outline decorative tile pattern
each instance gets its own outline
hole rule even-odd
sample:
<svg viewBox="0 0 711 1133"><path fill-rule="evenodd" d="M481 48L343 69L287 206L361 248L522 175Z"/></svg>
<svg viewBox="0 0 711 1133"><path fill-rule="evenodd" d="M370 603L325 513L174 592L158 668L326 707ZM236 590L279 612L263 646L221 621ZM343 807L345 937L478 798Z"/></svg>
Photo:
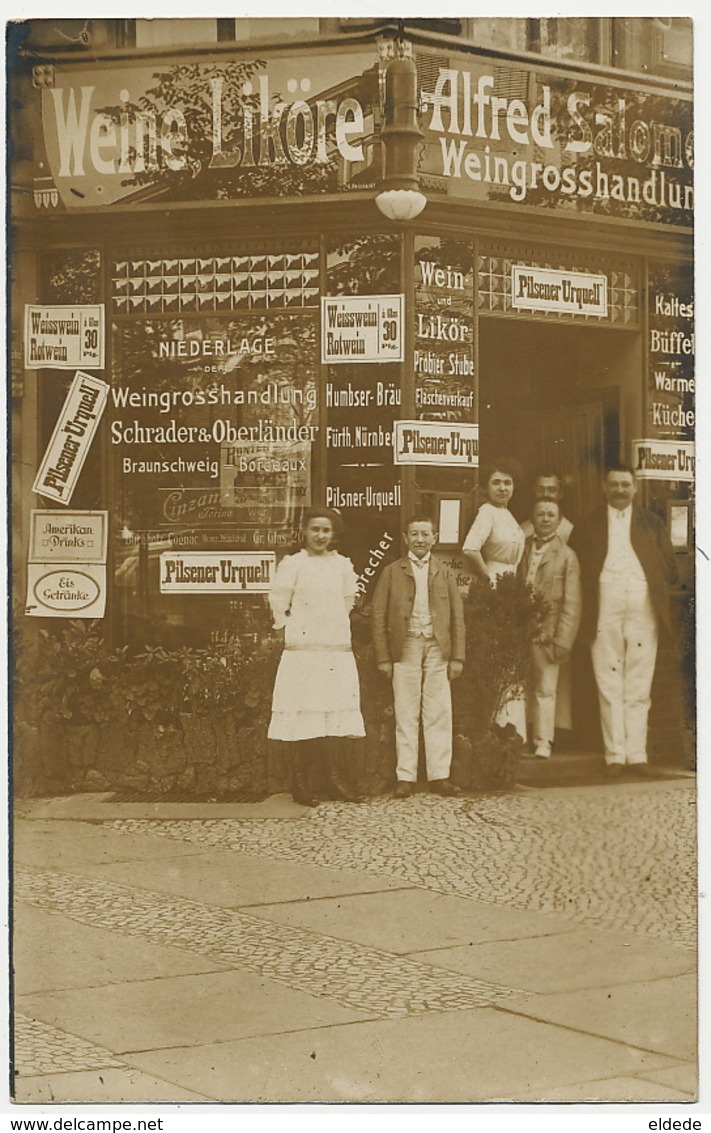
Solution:
<svg viewBox="0 0 711 1133"><path fill-rule="evenodd" d="M319 257L317 252L216 256L194 256L149 259L131 258L115 261L112 266L112 309L115 314L136 314L191 313L317 306L319 293Z"/></svg>
<svg viewBox="0 0 711 1133"><path fill-rule="evenodd" d="M14 1063L17 1076L26 1077L34 1075L123 1067L123 1063L114 1058L110 1052L45 1023L16 1013L14 1023L15 1052Z"/></svg>
<svg viewBox="0 0 711 1133"><path fill-rule="evenodd" d="M126 886L45 871L20 871L15 888L17 897L79 922L129 936L142 936L156 943L178 947L264 976L315 996L328 998L380 1018L394 1018L427 1012L454 1011L486 1006L523 993L507 987L456 975L373 948L345 942L302 929L279 925L259 918Z"/></svg>
<svg viewBox="0 0 711 1133"><path fill-rule="evenodd" d="M105 825L129 833L153 834L275 859L302 862L333 869L353 869L442 893L518 908L568 916L575 921L640 933L693 948L696 944L695 792L660 786L651 791L541 792L448 801L421 794L406 802L378 799L357 807L340 804L322 805L297 822L273 819L186 821L116 820Z"/></svg>

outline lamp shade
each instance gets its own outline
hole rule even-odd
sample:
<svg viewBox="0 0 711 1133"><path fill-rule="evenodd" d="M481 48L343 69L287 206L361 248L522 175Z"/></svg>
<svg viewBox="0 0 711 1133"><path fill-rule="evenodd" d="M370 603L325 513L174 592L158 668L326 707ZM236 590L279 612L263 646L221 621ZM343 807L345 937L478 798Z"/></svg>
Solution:
<svg viewBox="0 0 711 1133"><path fill-rule="evenodd" d="M405 188L394 188L385 190L376 196L375 202L380 212L390 220L402 222L414 219L421 213L427 203L427 197L417 189Z"/></svg>

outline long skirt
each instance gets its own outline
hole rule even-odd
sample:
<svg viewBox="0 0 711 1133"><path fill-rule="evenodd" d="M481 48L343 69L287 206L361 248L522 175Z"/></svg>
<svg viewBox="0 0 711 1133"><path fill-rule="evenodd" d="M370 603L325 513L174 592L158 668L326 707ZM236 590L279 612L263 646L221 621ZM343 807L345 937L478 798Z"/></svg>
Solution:
<svg viewBox="0 0 711 1133"><path fill-rule="evenodd" d="M360 707L360 690L355 658L351 651L285 650L282 655L276 677L273 694L271 719L268 732L268 738L285 741L295 741L327 736L346 737L361 737L366 734Z"/></svg>

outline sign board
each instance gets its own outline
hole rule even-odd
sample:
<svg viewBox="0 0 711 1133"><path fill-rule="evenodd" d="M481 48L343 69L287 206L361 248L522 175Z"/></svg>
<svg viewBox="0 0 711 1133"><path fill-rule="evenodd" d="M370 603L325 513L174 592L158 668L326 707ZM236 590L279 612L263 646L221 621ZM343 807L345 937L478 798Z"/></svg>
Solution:
<svg viewBox="0 0 711 1133"><path fill-rule="evenodd" d="M695 447L693 442L683 442L660 440L653 438L637 439L632 442L633 460L632 465L639 480L693 481L695 477Z"/></svg>
<svg viewBox="0 0 711 1133"><path fill-rule="evenodd" d="M93 369L104 369L104 304L94 305L56 306L25 305L25 368L32 369L50 367L54 369L73 369L84 366Z"/></svg>
<svg viewBox="0 0 711 1133"><path fill-rule="evenodd" d="M404 359L403 330L403 315L404 295L322 297L321 361L326 364L399 362Z"/></svg>
<svg viewBox="0 0 711 1133"><path fill-rule="evenodd" d="M31 510L29 561L36 563L105 563L107 553L108 511L78 511L74 512Z"/></svg>
<svg viewBox="0 0 711 1133"><path fill-rule="evenodd" d="M104 616L106 596L106 568L104 564L59 565L52 563L29 563L26 613L31 616L78 618L100 618Z"/></svg>
<svg viewBox="0 0 711 1133"><path fill-rule="evenodd" d="M607 277L603 275L537 267L520 264L512 264L511 269L512 304L515 309L542 311L565 314L605 317L607 313Z"/></svg>
<svg viewBox="0 0 711 1133"><path fill-rule="evenodd" d="M160 593L175 594L187 594L246 593L265 592L270 589L276 565L275 552L244 552L234 553L218 552L165 552L160 555Z"/></svg>
<svg viewBox="0 0 711 1133"><path fill-rule="evenodd" d="M109 388L108 384L102 380L78 370L72 382L43 460L33 485L34 492L65 505L69 503L105 406Z"/></svg>
<svg viewBox="0 0 711 1133"><path fill-rule="evenodd" d="M395 421L394 464L399 465L425 465L477 467L479 459L479 426L471 424L417 421Z"/></svg>

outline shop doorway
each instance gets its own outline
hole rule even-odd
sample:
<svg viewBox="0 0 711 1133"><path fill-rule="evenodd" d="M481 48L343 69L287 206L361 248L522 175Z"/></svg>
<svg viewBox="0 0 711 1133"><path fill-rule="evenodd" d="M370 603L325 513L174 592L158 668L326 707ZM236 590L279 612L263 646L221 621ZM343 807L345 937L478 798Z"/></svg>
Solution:
<svg viewBox="0 0 711 1133"><path fill-rule="evenodd" d="M601 477L606 464L625 457L626 438L642 434L642 347L639 333L596 326L575 326L520 319L483 318L479 325L480 467L500 456L510 457L521 469L510 509L520 522L530 515L533 479L538 470L555 470L564 486L563 511L574 524L602 502ZM602 746L597 695L588 647L579 641L573 655L568 677L571 728L555 735L558 751L601 752Z"/></svg>
<svg viewBox="0 0 711 1133"><path fill-rule="evenodd" d="M600 474L607 463L621 458L625 438L642 425L641 341L639 334L592 326L572 326L530 321L492 318L479 320L480 465L504 454L515 459L522 470L511 509L519 520L525 519L530 508L532 480L538 468L556 469L565 487L565 512L574 522L601 502Z"/></svg>

